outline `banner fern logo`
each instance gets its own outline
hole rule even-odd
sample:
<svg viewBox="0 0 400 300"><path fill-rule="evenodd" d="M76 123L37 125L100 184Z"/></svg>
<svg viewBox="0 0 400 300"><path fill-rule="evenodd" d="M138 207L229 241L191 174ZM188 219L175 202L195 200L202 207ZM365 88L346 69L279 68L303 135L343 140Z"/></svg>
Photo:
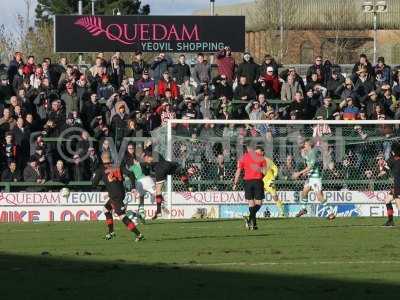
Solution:
<svg viewBox="0 0 400 300"><path fill-rule="evenodd" d="M102 34L106 34L105 35L109 40L113 41L117 41L121 43L127 45L131 45L135 43L133 42L123 38L122 34L116 35L110 31L111 25L104 27L103 26L101 17L91 16L86 16L88 17L83 17L78 19L74 24L82 27L87 31L94 37L99 36ZM115 25L118 27L117 23Z"/></svg>

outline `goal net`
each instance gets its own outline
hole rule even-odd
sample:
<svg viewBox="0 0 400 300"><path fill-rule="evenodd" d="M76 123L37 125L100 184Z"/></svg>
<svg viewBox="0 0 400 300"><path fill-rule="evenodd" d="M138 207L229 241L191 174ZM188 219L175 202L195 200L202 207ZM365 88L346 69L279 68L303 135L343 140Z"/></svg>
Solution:
<svg viewBox="0 0 400 300"><path fill-rule="evenodd" d="M244 153L246 143L263 147L267 156L273 160L279 170L275 183L279 198L287 204L287 216L293 216L300 205L309 205L314 216L322 216L329 210L317 202L315 194L311 192L307 203L302 203L298 193L303 189L306 178L293 179L293 173L305 168L305 161L301 150L305 140L311 140L316 148L321 169L324 194L328 204L339 216L372 215L383 215L384 211L383 203L391 186L391 174L386 161L390 157L392 144L399 140L399 121L325 121L321 120L303 121L262 120L258 121L240 120L170 120L167 126L159 130L156 149L168 159L179 163L183 170L193 170L188 183L183 182L177 174L169 180L167 195L169 208L182 207L195 217L225 218L241 216L246 210L246 204L242 190L242 181L238 191L232 190L237 161ZM270 195L266 194L264 215L277 216L278 212ZM377 205L375 211L372 205Z"/></svg>

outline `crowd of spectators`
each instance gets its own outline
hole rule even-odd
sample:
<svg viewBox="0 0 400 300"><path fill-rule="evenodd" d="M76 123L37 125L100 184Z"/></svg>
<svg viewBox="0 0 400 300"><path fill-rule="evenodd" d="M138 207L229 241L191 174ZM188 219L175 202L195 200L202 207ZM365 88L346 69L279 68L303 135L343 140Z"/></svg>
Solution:
<svg viewBox="0 0 400 300"><path fill-rule="evenodd" d="M385 64L382 56L374 67L363 53L355 64L352 72L345 77L340 67L318 56L303 77L299 75L294 67L284 68L268 54L259 66L248 52L243 53L241 61L236 60L228 46L216 54L217 75L213 76L212 68L205 55L199 52L195 66L187 64L185 55L181 55L175 63L166 53L161 53L147 62L141 52L132 53L132 61L125 62L117 51L108 61L100 52L91 67L83 71L63 57L53 63L48 57L38 62L33 55L25 57L23 53L17 52L0 79L0 119L1 163L0 168L2 181L23 181L40 183L50 180L62 182L88 180L98 163L98 156L105 151L110 151L109 138L119 147L124 137L150 136L152 131L165 124L170 119L246 119L255 120L278 119L288 120L335 119L351 120L362 119L400 119L400 72ZM81 128L81 139L76 146L76 152L68 163L59 156L54 144L44 142L43 138L58 138L67 128ZM88 146L90 136L98 142L92 147ZM89 159L81 162L81 156L89 152ZM262 132L262 128L255 127L256 134Z"/></svg>

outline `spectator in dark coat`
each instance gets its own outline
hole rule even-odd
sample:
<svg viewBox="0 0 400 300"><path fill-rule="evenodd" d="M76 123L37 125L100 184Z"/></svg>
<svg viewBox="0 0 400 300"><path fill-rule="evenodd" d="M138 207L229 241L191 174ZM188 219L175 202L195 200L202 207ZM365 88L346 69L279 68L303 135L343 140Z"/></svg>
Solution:
<svg viewBox="0 0 400 300"><path fill-rule="evenodd" d="M197 63L195 66L193 70L193 78L195 82L199 85L203 83L210 83L211 81L211 67L209 63L204 59L204 54L200 53L199 53L197 57Z"/></svg>
<svg viewBox="0 0 400 300"><path fill-rule="evenodd" d="M366 71L368 79L370 79L374 80L375 76L374 72L374 68L373 68L371 63L368 60L366 55L365 54L361 54L358 62L354 65L351 78L354 83L357 81L357 76L359 75L359 71L363 70Z"/></svg>
<svg viewBox="0 0 400 300"><path fill-rule="evenodd" d="M379 57L378 60L378 64L374 67L374 72L376 76L376 82L377 86L381 86L384 84L388 84L392 86L393 85L392 72L391 67L385 64L385 60L384 57Z"/></svg>
<svg viewBox="0 0 400 300"><path fill-rule="evenodd" d="M18 72L18 70L19 68L24 66L24 64L21 52L16 52L14 58L10 61L7 73L9 81L12 82L13 82L14 77Z"/></svg>
<svg viewBox="0 0 400 300"><path fill-rule="evenodd" d="M344 76L341 74L335 71L332 71L332 73L329 78L328 76L327 83L327 89L328 95L335 99L341 98L340 97L341 95L336 93L337 89L342 86L345 80Z"/></svg>
<svg viewBox="0 0 400 300"><path fill-rule="evenodd" d="M114 87L109 83L109 79L108 75L103 75L101 79L101 83L97 86L97 97L100 99L109 99L111 96L115 91Z"/></svg>
<svg viewBox="0 0 400 300"><path fill-rule="evenodd" d="M22 177L21 171L17 168L17 165L15 161L11 161L8 165L8 167L2 172L1 179L2 182L21 182L23 178Z"/></svg>
<svg viewBox="0 0 400 300"><path fill-rule="evenodd" d="M122 60L116 55L114 55L111 59L109 66L107 68L107 75L108 73L110 79L110 83L117 89L119 88L122 82L125 72L125 65Z"/></svg>
<svg viewBox="0 0 400 300"><path fill-rule="evenodd" d="M375 86L373 80L368 78L368 74L366 69L360 69L357 73L356 81L354 83L354 90L356 97L356 105L361 102L365 100L364 99L368 97L368 95L371 91L375 90Z"/></svg>
<svg viewBox="0 0 400 300"><path fill-rule="evenodd" d="M179 57L179 61L175 64L173 66L173 73L172 75L173 79L178 85L182 85L184 82L185 77L189 77L189 79L191 75L190 66L184 61L186 60L185 55L181 54Z"/></svg>
<svg viewBox="0 0 400 300"><path fill-rule="evenodd" d="M215 98L218 99L222 96L226 96L228 99L232 99L233 95L232 87L228 82L227 78L224 74L218 76L213 79L213 84L215 88L214 93Z"/></svg>
<svg viewBox="0 0 400 300"><path fill-rule="evenodd" d="M246 101L255 100L256 98L256 93L252 85L248 83L247 82L247 77L243 75L242 75L236 88L235 87L234 95L234 99L237 100L241 100Z"/></svg>
<svg viewBox="0 0 400 300"><path fill-rule="evenodd" d="M69 183L70 179L67 169L65 168L64 163L62 160L58 160L52 172L52 181L64 183L65 184Z"/></svg>
<svg viewBox="0 0 400 300"><path fill-rule="evenodd" d="M96 153L96 151L94 147L89 147L88 152L88 157L85 161L87 170L88 170L89 176L92 176L95 172L100 164L99 159Z"/></svg>
<svg viewBox="0 0 400 300"><path fill-rule="evenodd" d="M17 71L17 72L14 76L14 78L10 81L12 84L13 91L16 96L18 94L18 90L23 86L24 78L25 78L23 72L23 66L20 66Z"/></svg>
<svg viewBox="0 0 400 300"><path fill-rule="evenodd" d="M309 81L310 83L312 74L317 74L317 76L318 82L323 83L324 81L325 70L323 65L322 62L322 58L321 56L317 56L315 59L315 63L308 68L306 79L308 83Z"/></svg>
<svg viewBox="0 0 400 300"><path fill-rule="evenodd" d="M29 182L33 183L42 184L46 181L41 172L37 162L37 158L34 154L34 156L31 156L31 157L28 164L25 168L23 172L23 177L25 182ZM25 190L35 192L39 192L44 189L38 187L29 187Z"/></svg>
<svg viewBox="0 0 400 300"><path fill-rule="evenodd" d="M170 57L166 56L165 53L160 53L154 60L150 67L152 71L152 77L156 85L161 78L162 78L162 74L170 68L173 64L173 63Z"/></svg>
<svg viewBox="0 0 400 300"><path fill-rule="evenodd" d="M225 47L225 48L218 52L217 55L217 61L216 61L218 68L218 74L221 75L225 75L228 81L228 82L232 82L234 79L235 64L235 60L232 56L232 53L230 47Z"/></svg>
<svg viewBox="0 0 400 300"><path fill-rule="evenodd" d="M26 162L27 162L30 155L30 140L31 132L29 128L25 126L25 124L24 119L20 117L20 118L17 119L16 126L13 128L12 133L13 134L16 145L19 147L20 151L20 157L18 158L20 163L19 165L21 166L25 166Z"/></svg>
<svg viewBox="0 0 400 300"><path fill-rule="evenodd" d="M250 54L251 53L245 52L243 56L243 62L238 66L237 73L237 77L239 80L242 76L246 77L247 83L252 84L256 83L256 79L257 81L259 77L259 65L255 63L253 59Z"/></svg>
<svg viewBox="0 0 400 300"><path fill-rule="evenodd" d="M144 70L148 70L149 69L149 65L148 64L143 58L142 52L140 51L136 51L135 54L135 58L133 62L132 63L133 77L135 81L139 81L142 76Z"/></svg>
<svg viewBox="0 0 400 300"><path fill-rule="evenodd" d="M73 163L70 168L71 179L78 182L81 181L86 181L90 179L90 177L85 167L85 165L82 161L80 156L77 154L76 153L73 157Z"/></svg>

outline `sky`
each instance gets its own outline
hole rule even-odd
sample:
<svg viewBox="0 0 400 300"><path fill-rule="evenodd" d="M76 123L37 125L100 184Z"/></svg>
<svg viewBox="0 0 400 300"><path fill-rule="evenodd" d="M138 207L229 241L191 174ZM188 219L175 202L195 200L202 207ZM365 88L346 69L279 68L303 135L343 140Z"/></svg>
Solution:
<svg viewBox="0 0 400 300"><path fill-rule="evenodd" d="M151 8L151 14L156 15L190 15L193 11L209 7L209 0L142 0L142 4L149 4ZM7 28L12 30L16 28L15 16L18 14L25 16L27 11L25 4L25 0L0 0L0 24L4 24ZM252 2L252 0L215 0L215 5L221 5L241 3L248 2ZM34 17L34 11L37 1L35 0L29 0L33 4L30 11L32 17ZM88 1L90 0L83 0Z"/></svg>

